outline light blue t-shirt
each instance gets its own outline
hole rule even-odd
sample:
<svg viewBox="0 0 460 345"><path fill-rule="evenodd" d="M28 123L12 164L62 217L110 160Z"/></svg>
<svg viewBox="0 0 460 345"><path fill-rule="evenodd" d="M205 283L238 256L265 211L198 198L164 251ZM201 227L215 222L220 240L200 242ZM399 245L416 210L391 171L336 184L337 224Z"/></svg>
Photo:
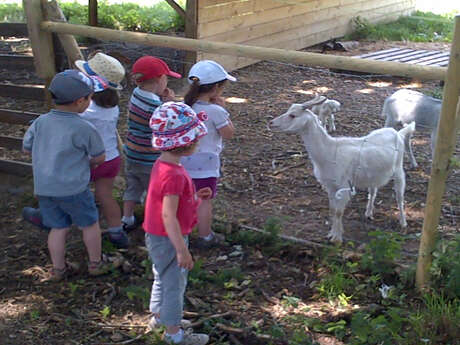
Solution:
<svg viewBox="0 0 460 345"><path fill-rule="evenodd" d="M103 141L94 126L81 118L77 113L66 112L53 109L49 113L42 115L35 120L25 133L23 141L23 149L32 152L32 163L34 179L34 194L42 196L52 196L56 197L76 195L84 191L88 186L90 179L90 158L98 156L105 152Z"/></svg>

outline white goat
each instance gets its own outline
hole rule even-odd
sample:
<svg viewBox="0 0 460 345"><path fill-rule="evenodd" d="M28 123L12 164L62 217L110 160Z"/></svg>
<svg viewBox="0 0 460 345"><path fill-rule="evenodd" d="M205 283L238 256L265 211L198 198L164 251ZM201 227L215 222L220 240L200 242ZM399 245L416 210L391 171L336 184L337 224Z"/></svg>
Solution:
<svg viewBox="0 0 460 345"><path fill-rule="evenodd" d="M417 131L431 131L431 145L432 155L434 152L434 146L436 142L437 129L441 110L442 100L427 96L419 92L407 89L400 89L384 100L382 115L385 119L385 127L391 127L396 128L397 125L406 125L415 121ZM405 148L409 155L411 164L414 169L418 166L412 150L411 141L411 134L405 138Z"/></svg>
<svg viewBox="0 0 460 345"><path fill-rule="evenodd" d="M323 96L315 97L315 99L318 98L318 102L312 106L311 111L318 116L321 123L327 131L328 129L329 132L336 131L334 113L340 111L341 104L337 100L328 99Z"/></svg>
<svg viewBox="0 0 460 345"><path fill-rule="evenodd" d="M316 115L308 109L316 99L302 104L293 104L287 112L270 121L269 127L272 131L298 133L302 138L306 149L313 164L314 174L328 194L332 226L328 236L333 242L342 242L343 227L342 218L346 206L354 192L354 188L361 189L368 189L369 195L365 216L372 219L376 194L378 189L388 183L390 179L394 179L394 187L400 214L400 223L403 228L407 226L404 209L405 174L403 168L404 144L404 137L413 132L415 128L414 122L397 133L393 128L384 128L373 131L366 136L357 138L347 137L332 138L321 125Z"/></svg>

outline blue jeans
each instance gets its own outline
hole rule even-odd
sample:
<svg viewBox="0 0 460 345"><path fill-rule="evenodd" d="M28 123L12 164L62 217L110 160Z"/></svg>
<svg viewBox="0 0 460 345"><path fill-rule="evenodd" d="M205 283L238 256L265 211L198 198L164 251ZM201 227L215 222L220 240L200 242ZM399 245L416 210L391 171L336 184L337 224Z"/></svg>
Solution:
<svg viewBox="0 0 460 345"><path fill-rule="evenodd" d="M81 228L87 227L92 225L98 221L98 211L94 199L94 197L88 187L85 191L75 195L60 197L38 196L39 205L41 214L42 214L43 224L51 228L59 229L64 228L68 228L73 224Z"/></svg>
<svg viewBox="0 0 460 345"><path fill-rule="evenodd" d="M159 317L160 323L166 326L179 326L182 318L183 312L184 295L187 282L188 271L179 267L177 261L176 254L176 250L167 236L156 236L146 232L145 237L146 244L152 264L152 270L154 274L154 281L152 287L150 303L150 311L153 313L159 313ZM188 246L188 235L183 238Z"/></svg>

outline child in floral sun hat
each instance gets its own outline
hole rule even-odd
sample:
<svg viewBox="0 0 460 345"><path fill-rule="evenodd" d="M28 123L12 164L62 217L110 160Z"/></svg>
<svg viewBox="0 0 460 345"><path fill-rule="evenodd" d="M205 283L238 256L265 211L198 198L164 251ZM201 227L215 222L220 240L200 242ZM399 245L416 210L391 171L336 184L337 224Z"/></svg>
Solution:
<svg viewBox="0 0 460 345"><path fill-rule="evenodd" d="M203 122L205 118L205 113L196 114L191 107L183 103L175 102L167 102L158 107L154 112L150 120L150 126L152 130L152 147L162 152L152 169L146 202L144 223L145 237L154 275L154 281L151 292L150 309L153 315L149 323L151 328L161 325L167 326L164 340L171 344L185 344L204 345L209 341L209 337L204 334L185 332L183 328L187 321L182 319L184 296L187 280L188 270L192 269L194 263L188 248L188 236L197 222L197 209L201 200L211 197L211 188L204 188L196 192L192 180L180 162L181 157L189 155L193 153L200 138L207 134L207 130Z"/></svg>

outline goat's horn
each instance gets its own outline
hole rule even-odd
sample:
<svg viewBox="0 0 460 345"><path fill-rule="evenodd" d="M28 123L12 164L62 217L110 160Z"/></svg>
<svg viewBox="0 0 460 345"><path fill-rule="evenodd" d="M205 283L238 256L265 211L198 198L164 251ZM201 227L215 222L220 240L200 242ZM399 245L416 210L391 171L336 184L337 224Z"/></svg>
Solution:
<svg viewBox="0 0 460 345"><path fill-rule="evenodd" d="M326 99L326 97L321 95L315 94L315 97L313 99L303 103L302 105L304 108L321 103L325 101Z"/></svg>

